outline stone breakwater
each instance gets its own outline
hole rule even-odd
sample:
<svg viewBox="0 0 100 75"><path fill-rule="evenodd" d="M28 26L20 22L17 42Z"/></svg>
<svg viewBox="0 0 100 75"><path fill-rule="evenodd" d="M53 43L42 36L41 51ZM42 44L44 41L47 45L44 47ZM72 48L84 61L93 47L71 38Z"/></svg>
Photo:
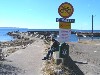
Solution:
<svg viewBox="0 0 100 75"><path fill-rule="evenodd" d="M2 48L2 51L5 57L9 56L11 54L16 51L20 49L25 49L28 45L32 44L35 40L31 38L29 37L31 36L28 36L24 35L29 33L26 32L8 32L7 34L10 36L14 38L14 40L4 42L0 42L1 45L0 48Z"/></svg>
<svg viewBox="0 0 100 75"><path fill-rule="evenodd" d="M14 38L14 40L9 41L1 42L1 44L0 48L4 49L2 50L5 56L8 56L14 52L20 49L24 49L29 45L33 43L36 39L34 38L39 38L43 40L44 40L44 41L47 45L49 43L50 44L49 40L50 41L53 33L54 34L55 34L56 36L57 32L49 32L51 31L47 32L38 32L40 31L33 32L29 32L31 31L26 32L12 31L13 32L9 32L6 34Z"/></svg>

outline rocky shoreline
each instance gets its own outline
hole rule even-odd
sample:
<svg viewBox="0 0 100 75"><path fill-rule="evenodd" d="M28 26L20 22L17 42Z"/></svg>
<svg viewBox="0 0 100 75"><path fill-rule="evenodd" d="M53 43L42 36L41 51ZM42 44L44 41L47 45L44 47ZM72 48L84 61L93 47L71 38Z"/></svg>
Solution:
<svg viewBox="0 0 100 75"><path fill-rule="evenodd" d="M30 38L25 36L25 34L29 34L26 32L19 32L15 31L13 32L8 32L7 34L10 36L14 38L14 40L2 42L0 42L1 46L0 47L1 48L4 55L6 57L18 50L21 49L25 49L28 45L33 43L35 40L34 39L30 39Z"/></svg>
<svg viewBox="0 0 100 75"><path fill-rule="evenodd" d="M44 39L42 40L46 43L44 44L49 44L50 46L50 42L49 42L51 39L51 34L53 33L48 32L50 33L44 32L36 32L32 33L27 31L27 32L11 31L13 32L9 32L6 34L14 38L13 39L13 40L10 41L0 42L1 46L0 47L1 48L4 55L4 57L6 57L20 49L25 49L28 45L32 44L35 40L36 42L36 38Z"/></svg>

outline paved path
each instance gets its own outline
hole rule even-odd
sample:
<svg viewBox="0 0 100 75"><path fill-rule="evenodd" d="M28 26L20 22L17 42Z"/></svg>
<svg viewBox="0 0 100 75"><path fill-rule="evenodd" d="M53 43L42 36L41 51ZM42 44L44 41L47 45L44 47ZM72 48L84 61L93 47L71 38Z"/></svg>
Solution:
<svg viewBox="0 0 100 75"><path fill-rule="evenodd" d="M19 73L16 75L41 75L40 71L41 72L42 63L43 63L42 57L43 59L43 52L45 48L45 44L44 44L43 40L37 39L34 43L30 45L25 49L23 49L19 50L7 57L5 62L3 63L11 65L14 67L16 67L20 69L24 70L24 73L21 72L21 73L16 72ZM14 75L16 74L12 73L12 75ZM14 72L16 71L12 71Z"/></svg>

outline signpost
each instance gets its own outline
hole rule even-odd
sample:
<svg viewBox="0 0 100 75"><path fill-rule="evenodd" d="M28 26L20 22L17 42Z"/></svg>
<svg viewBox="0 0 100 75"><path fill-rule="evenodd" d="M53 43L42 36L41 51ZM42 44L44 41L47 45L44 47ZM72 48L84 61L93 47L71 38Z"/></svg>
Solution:
<svg viewBox="0 0 100 75"><path fill-rule="evenodd" d="M56 22L59 22L59 42L61 43L68 42L71 34L71 23L75 23L75 19L67 19L73 14L74 10L73 6L69 3L67 2L65 2L61 4L58 9L58 12L61 17L64 17L62 18L56 18ZM69 32L69 33L68 34L68 32Z"/></svg>
<svg viewBox="0 0 100 75"><path fill-rule="evenodd" d="M67 44L66 46L66 43L70 41L71 29L71 23L75 23L75 19L67 19L73 14L74 10L73 6L69 3L67 2L62 3L59 7L58 10L59 15L63 18L56 18L56 22L59 22L59 41L61 45L60 48L59 54L60 58L63 58L63 65L65 60L66 62L66 58L68 58L69 54L69 45Z"/></svg>

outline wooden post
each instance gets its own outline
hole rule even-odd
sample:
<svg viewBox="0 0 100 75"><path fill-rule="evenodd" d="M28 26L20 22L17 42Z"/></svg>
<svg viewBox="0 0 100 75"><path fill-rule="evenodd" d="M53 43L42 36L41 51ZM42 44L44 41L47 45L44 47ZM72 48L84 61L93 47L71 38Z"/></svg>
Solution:
<svg viewBox="0 0 100 75"><path fill-rule="evenodd" d="M93 14L92 16L92 41L93 39Z"/></svg>

